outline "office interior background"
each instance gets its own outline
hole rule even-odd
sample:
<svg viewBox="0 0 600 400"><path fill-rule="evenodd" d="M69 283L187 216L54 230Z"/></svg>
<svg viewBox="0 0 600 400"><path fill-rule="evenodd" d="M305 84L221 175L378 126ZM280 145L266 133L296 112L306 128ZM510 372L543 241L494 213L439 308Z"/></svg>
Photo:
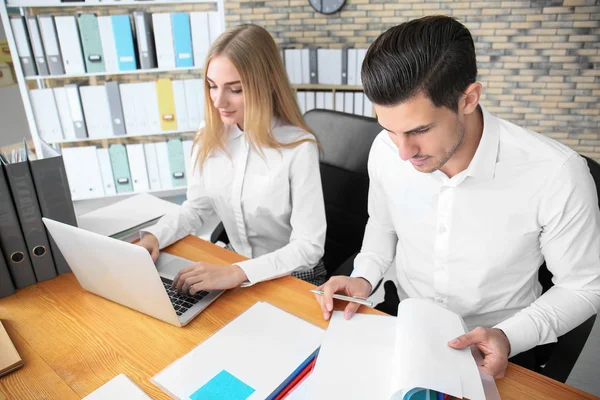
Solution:
<svg viewBox="0 0 600 400"><path fill-rule="evenodd" d="M495 115L553 138L600 162L600 7L599 0L466 1L423 1L347 0L341 11L332 15L323 15L314 11L307 0L272 0L264 1L226 0L224 4L226 28L241 23L255 23L265 27L283 48L319 47L324 48L366 48L384 29L414 18L434 14L444 14L456 17L470 29L475 40L480 80L484 87L482 103ZM0 120L2 124L0 147L17 143L25 136L30 137L20 94L16 85L0 88ZM600 383L597 379L600 368L600 324L598 320L567 383L600 397ZM213 4L176 4L170 12L211 11ZM84 11L102 15L123 11L115 8L88 7ZM173 79L199 78L199 73L177 73L167 75ZM119 82L138 81L135 76L123 76ZM44 13L61 14L65 10L49 8ZM152 5L145 10L154 13ZM5 39L4 32L0 32L0 39Z"/></svg>

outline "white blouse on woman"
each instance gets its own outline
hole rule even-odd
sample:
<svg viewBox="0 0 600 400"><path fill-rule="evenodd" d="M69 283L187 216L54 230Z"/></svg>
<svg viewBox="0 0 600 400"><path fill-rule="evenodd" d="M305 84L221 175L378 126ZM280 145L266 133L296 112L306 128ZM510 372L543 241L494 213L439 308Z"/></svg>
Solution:
<svg viewBox="0 0 600 400"><path fill-rule="evenodd" d="M156 225L142 231L151 233L157 238L161 249L194 232L203 224L204 218L216 213L223 223L231 244L235 251L251 259L236 264L245 272L251 284L287 275L292 272L309 270L317 264L323 255L326 230L325 212L319 167L319 151L316 142L305 142L295 147L277 149L263 148L264 156L251 148L243 132L235 125L226 127L229 154L219 151L207 158L202 171L196 167L192 176L188 178L187 199L178 212L165 215ZM298 127L274 125L274 136L281 143L288 143L313 136Z"/></svg>

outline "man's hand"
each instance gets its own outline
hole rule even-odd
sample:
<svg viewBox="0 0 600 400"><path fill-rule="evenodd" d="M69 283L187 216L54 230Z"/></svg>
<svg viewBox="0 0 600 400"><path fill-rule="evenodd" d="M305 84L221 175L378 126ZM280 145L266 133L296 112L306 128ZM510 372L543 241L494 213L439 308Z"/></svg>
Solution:
<svg viewBox="0 0 600 400"><path fill-rule="evenodd" d="M340 293L349 296L356 296L366 298L371 292L371 285L365 278L354 278L343 276L333 276L325 284L320 286L318 289L323 290L324 294L322 295L315 295L316 299L319 303L323 312L324 319L327 320L329 319L333 310L333 299L332 295L335 293ZM345 309L344 315L346 319L350 319L361 305L355 303L349 302Z"/></svg>
<svg viewBox="0 0 600 400"><path fill-rule="evenodd" d="M235 288L247 280L247 276L239 266L235 265L221 266L200 262L180 270L173 280L173 286L180 291L186 293L193 295L202 290L221 290Z"/></svg>
<svg viewBox="0 0 600 400"><path fill-rule="evenodd" d="M482 371L495 378L502 378L508 363L508 357L510 353L510 342L502 330L495 328L485 328L479 327L459 337L448 342L449 346L456 349L464 349L474 344L483 356L483 362L480 366Z"/></svg>

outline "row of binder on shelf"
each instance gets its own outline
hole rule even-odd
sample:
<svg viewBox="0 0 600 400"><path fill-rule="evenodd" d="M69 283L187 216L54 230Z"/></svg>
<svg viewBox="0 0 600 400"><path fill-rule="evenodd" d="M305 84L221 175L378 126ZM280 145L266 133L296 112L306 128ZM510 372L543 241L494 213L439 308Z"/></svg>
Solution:
<svg viewBox="0 0 600 400"><path fill-rule="evenodd" d="M23 148L19 149L20 157L12 157L0 154L0 298L10 295L18 289L55 277L59 274L70 272L68 265L52 238L47 234L41 218L45 217L75 226L77 222L69 189L69 185L62 157L48 146L43 146L43 159L36 159L30 155L25 143Z"/></svg>
<svg viewBox="0 0 600 400"><path fill-rule="evenodd" d="M44 6L49 7L63 4L67 4L75 6L80 4L93 5L113 4L118 5L123 3L123 0L36 0L32 3L34 3L38 6ZM17 7L24 7L31 6L32 2L31 0L7 0L7 5ZM176 3L181 2L178 0L156 0L162 2L160 3L171 2ZM134 0L141 3L151 3L155 1L155 0Z"/></svg>
<svg viewBox="0 0 600 400"><path fill-rule="evenodd" d="M134 11L132 15L97 16L93 14L80 14L76 16L59 16L45 15L22 17L13 15L10 20L16 43L18 53L25 76L74 75L89 73L110 73L158 68L165 69L203 67L209 46L223 30L218 12L162 13L150 14L144 11ZM134 22L132 30L132 17Z"/></svg>
<svg viewBox="0 0 600 400"><path fill-rule="evenodd" d="M338 49L307 48L303 49L282 49L284 62L291 84L318 84L341 85L362 86L361 69L367 50L363 49L346 48Z"/></svg>
<svg viewBox="0 0 600 400"><path fill-rule="evenodd" d="M337 91L335 93L319 91L297 91L297 95L298 103L302 113L315 109L323 109L334 110L347 113L371 117L373 116L373 104L363 92Z"/></svg>
<svg viewBox="0 0 600 400"><path fill-rule="evenodd" d="M125 193L154 191L186 187L192 166L192 140L172 139L162 142L126 144L112 144L107 148L98 148L94 146L68 147L62 149L62 154L73 200L88 199Z"/></svg>
<svg viewBox="0 0 600 400"><path fill-rule="evenodd" d="M174 80L161 78L156 81L148 82L126 83L108 82L104 85L86 86L71 84L57 88L34 89L29 92L37 128L42 138L49 143L56 143L67 140L89 139L99 139L125 135L135 136L157 133L164 131L195 131L204 119L204 88L202 79Z"/></svg>

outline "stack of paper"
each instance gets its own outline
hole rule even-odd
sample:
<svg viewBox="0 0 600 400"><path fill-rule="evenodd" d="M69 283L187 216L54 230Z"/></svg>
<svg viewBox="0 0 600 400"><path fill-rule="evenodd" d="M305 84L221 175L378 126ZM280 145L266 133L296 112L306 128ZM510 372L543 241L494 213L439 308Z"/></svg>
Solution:
<svg viewBox="0 0 600 400"><path fill-rule="evenodd" d="M13 344L0 320L0 376L5 375L17 369L23 365L22 360Z"/></svg>
<svg viewBox="0 0 600 400"><path fill-rule="evenodd" d="M168 213L177 211L180 206L170 202L158 198L149 194L140 194L118 202L83 215L78 217L78 226L83 229L100 234L124 240L130 239L132 234L137 237L137 233L141 229L155 223L159 218Z"/></svg>
<svg viewBox="0 0 600 400"><path fill-rule="evenodd" d="M84 400L110 400L117 399L140 400L148 400L151 398L148 396L124 374L120 374L84 398Z"/></svg>
<svg viewBox="0 0 600 400"><path fill-rule="evenodd" d="M275 399L302 370L314 359L324 334L323 330L267 303L259 302L245 312L186 355L173 363L150 380L176 399L219 399L224 398L247 399Z"/></svg>
<svg viewBox="0 0 600 400"><path fill-rule="evenodd" d="M346 399L392 399L429 398L425 396L419 397L419 392L430 390L448 394L458 398L468 398L472 400L485 399L480 373L469 349L458 351L447 346L448 341L463 334L465 330L461 317L425 299L407 299L400 303L397 317L358 314L348 321L344 320L343 312L334 312L323 342L317 362L306 389L306 398L311 400L341 398Z"/></svg>

